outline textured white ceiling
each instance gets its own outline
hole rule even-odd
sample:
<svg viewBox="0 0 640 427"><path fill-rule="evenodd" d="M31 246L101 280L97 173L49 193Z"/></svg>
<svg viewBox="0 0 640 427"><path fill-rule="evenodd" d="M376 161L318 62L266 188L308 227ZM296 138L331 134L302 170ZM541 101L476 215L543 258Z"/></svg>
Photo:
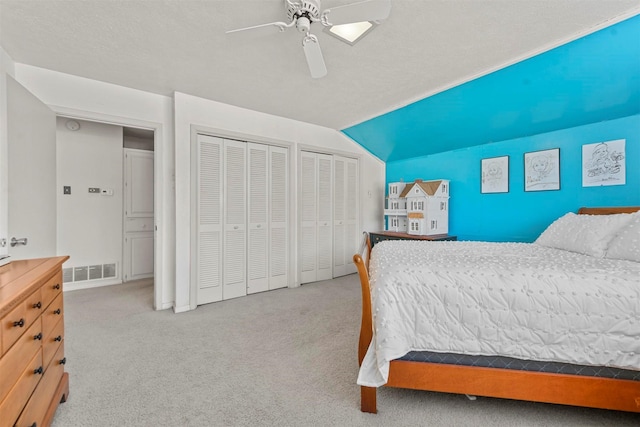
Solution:
<svg viewBox="0 0 640 427"><path fill-rule="evenodd" d="M339 129L361 122L567 41L625 17L640 13L640 0L393 0L390 17L353 47L322 32L320 24L314 24L311 31L319 37L329 74L324 78L315 80L309 76L299 35L294 29L261 37L231 37L224 34L226 30L286 19L282 0L122 1L0 0L0 44L14 61L169 96L176 91L250 109ZM322 9L356 1L324 0Z"/></svg>

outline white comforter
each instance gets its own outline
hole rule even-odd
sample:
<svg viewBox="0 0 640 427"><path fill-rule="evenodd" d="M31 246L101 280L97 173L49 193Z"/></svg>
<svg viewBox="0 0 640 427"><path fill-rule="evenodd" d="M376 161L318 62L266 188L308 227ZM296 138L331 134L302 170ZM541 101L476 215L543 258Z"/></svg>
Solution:
<svg viewBox="0 0 640 427"><path fill-rule="evenodd" d="M565 362L640 370L640 263L598 258L532 244L514 243L457 242L384 241L374 247L370 265L374 335L359 373L357 384L374 387L384 385L388 379L389 362L411 351L427 351L506 356L524 359Z"/></svg>

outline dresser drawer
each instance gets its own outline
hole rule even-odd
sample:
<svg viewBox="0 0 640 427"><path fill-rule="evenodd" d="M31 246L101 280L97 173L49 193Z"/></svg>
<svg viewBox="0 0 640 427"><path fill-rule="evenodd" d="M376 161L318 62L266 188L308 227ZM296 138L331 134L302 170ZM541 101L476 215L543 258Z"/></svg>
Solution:
<svg viewBox="0 0 640 427"><path fill-rule="evenodd" d="M135 232L154 231L154 217L149 217L147 218L126 218L124 226L125 232Z"/></svg>
<svg viewBox="0 0 640 427"><path fill-rule="evenodd" d="M13 426L16 419L17 419L32 393L42 378L42 355L40 351L32 358L25 369L21 374L18 380L10 392L0 404L0 413L3 417L0 417L0 427L9 427Z"/></svg>
<svg viewBox="0 0 640 427"><path fill-rule="evenodd" d="M60 271L52 276L47 282L41 289L42 295L42 308L46 307L57 295L61 293L62 289L62 272Z"/></svg>
<svg viewBox="0 0 640 427"><path fill-rule="evenodd" d="M17 381L26 367L40 349L42 340L42 335L41 320L37 319L29 329L22 335L11 349L0 360L0 402L3 400Z"/></svg>
<svg viewBox="0 0 640 427"><path fill-rule="evenodd" d="M64 364L60 361L64 359L64 346L61 345L47 369L42 379L33 393L22 413L15 424L16 427L29 427L34 425L43 426L44 419L50 403L50 397L54 395L64 372Z"/></svg>
<svg viewBox="0 0 640 427"><path fill-rule="evenodd" d="M51 332L44 338L43 343L43 362L44 366L48 366L52 358L61 344L64 338L64 324L63 317L61 317L53 328Z"/></svg>
<svg viewBox="0 0 640 427"><path fill-rule="evenodd" d="M6 353L11 347L27 329L41 313L42 303L40 289L31 295L24 301L19 304L2 319L2 354Z"/></svg>
<svg viewBox="0 0 640 427"><path fill-rule="evenodd" d="M48 307L44 311L42 315L42 319L43 325L42 324L43 334L45 337L49 335L54 327L63 316L63 296L61 292Z"/></svg>

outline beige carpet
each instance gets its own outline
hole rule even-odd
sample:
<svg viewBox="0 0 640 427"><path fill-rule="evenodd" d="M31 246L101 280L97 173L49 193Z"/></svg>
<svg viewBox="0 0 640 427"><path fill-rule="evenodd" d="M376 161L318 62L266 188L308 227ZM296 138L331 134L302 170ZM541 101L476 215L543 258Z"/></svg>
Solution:
<svg viewBox="0 0 640 427"><path fill-rule="evenodd" d="M203 306L192 312L175 314L170 310L152 311L153 288L148 281L65 293L66 353L70 384L70 399L58 408L53 427L121 426L640 426L640 416L628 413L486 398L470 401L466 396L384 388L378 391L378 415L364 414L359 411L359 389L355 382L357 374L357 340L360 317L360 295L358 277L354 275L334 280L274 291Z"/></svg>

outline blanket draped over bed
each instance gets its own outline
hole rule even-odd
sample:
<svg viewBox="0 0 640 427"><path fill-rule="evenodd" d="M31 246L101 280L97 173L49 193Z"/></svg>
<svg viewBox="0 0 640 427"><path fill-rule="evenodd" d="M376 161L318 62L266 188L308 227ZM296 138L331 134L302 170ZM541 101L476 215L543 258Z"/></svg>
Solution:
<svg viewBox="0 0 640 427"><path fill-rule="evenodd" d="M600 258L525 243L384 241L374 246L370 266L374 335L360 369L357 384L370 387L378 387L387 383L390 361L403 356L410 351L425 351L504 356L532 360L562 362L640 370L640 263Z"/></svg>

